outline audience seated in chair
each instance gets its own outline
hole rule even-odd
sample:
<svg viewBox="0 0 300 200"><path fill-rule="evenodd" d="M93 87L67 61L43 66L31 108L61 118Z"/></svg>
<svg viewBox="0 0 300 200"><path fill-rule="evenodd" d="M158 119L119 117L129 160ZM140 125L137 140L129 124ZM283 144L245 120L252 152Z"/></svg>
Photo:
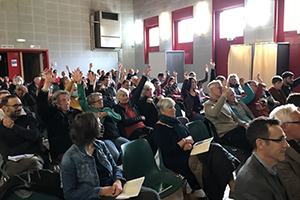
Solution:
<svg viewBox="0 0 300 200"><path fill-rule="evenodd" d="M204 105L206 118L211 121L214 125L217 133L223 144L237 147L250 152L252 149L250 145L245 136L245 131L248 124L239 119L234 113L226 102L226 98L227 98L231 90L227 87L222 85L219 80L214 80L207 85L211 93L211 97Z"/></svg>
<svg viewBox="0 0 300 200"><path fill-rule="evenodd" d="M211 144L208 152L198 155L190 156L191 151L194 141L189 131L185 127L175 116L175 107L174 109L175 102L170 98L160 99L157 105L159 113L159 120L155 126L154 139L155 142L160 149L162 154L164 165L171 170L184 176L187 180L191 188L195 190L200 189L201 186L209 199L219 199L223 197L226 186L228 183L233 192L234 181L232 173L240 162L235 157L230 154L218 144ZM222 173L218 172L222 171Z"/></svg>
<svg viewBox="0 0 300 200"><path fill-rule="evenodd" d="M6 162L4 169L9 176L33 169L42 169L44 161L40 156L41 155L40 142L40 134L37 128L37 123L35 119L30 115L21 115L22 104L19 98L13 95L10 95L3 98L1 104L5 115L0 124L0 153ZM26 158L26 157L22 159L17 162L8 160L8 156L13 156L22 155L25 154L34 154L33 157Z"/></svg>
<svg viewBox="0 0 300 200"><path fill-rule="evenodd" d="M61 171L64 196L66 200L98 199L99 198L106 200L113 199L120 194L126 181L122 174L122 172L115 163L104 142L95 139L99 137L99 127L100 121L98 117L95 113L87 112L76 116L74 123L70 133L72 139L74 143L68 150L63 157L61 164ZM154 190L143 187L142 188L138 196L133 198L139 200L157 200L161 198L159 196Z"/></svg>
<svg viewBox="0 0 300 200"><path fill-rule="evenodd" d="M286 135L288 144L290 145L290 148L287 148L285 154L285 159L279 161L276 165L278 169L282 172L282 176L286 183L286 187L290 190L292 199L300 199L300 148L299 144L300 140L300 134L299 130L300 126L300 113L295 105L291 104L286 104L288 105L283 105L276 108L270 113L270 117L278 119L281 123L281 127Z"/></svg>
<svg viewBox="0 0 300 200"><path fill-rule="evenodd" d="M265 117L259 117L250 122L249 126L246 133L249 141L253 146L254 150L253 154L248 159L237 175L235 186L235 200L250 200L254 199L265 200L270 199L283 200L292 199L289 193L286 183L281 177L281 170L277 171L275 166L278 161L283 161L285 158L285 151L289 146L285 138L286 137L280 126L280 122L278 120Z"/></svg>

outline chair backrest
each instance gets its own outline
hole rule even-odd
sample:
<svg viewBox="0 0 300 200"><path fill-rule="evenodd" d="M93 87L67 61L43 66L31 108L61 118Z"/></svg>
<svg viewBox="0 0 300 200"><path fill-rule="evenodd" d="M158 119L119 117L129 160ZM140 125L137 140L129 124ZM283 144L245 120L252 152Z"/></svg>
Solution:
<svg viewBox="0 0 300 200"><path fill-rule="evenodd" d="M159 172L159 170L154 159L154 157L150 146L148 142L144 139L138 139L123 144L121 147L123 167L124 174L128 180L136 178L143 176L146 176L153 173ZM146 182L147 180L147 176L145 181Z"/></svg>
<svg viewBox="0 0 300 200"><path fill-rule="evenodd" d="M193 138L194 142L197 142L211 137L211 136L205 125L201 120L196 120L198 121L193 121L186 124L186 126L190 132Z"/></svg>
<svg viewBox="0 0 300 200"><path fill-rule="evenodd" d="M189 123L189 119L186 117L180 116L182 117L177 117L177 118L183 125L187 125L185 124Z"/></svg>
<svg viewBox="0 0 300 200"><path fill-rule="evenodd" d="M204 124L206 125L207 129L210 133L211 137L213 136L214 137L214 141L220 144L222 144L221 138L220 140L218 133L217 135L216 129L213 123L205 117L203 121Z"/></svg>

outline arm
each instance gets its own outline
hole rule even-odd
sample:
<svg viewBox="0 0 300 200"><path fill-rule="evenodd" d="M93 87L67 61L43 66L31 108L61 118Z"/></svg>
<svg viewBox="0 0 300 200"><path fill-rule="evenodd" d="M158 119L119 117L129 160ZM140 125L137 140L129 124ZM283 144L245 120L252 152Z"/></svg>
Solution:
<svg viewBox="0 0 300 200"><path fill-rule="evenodd" d="M187 93L188 79L185 79L182 86L181 91L181 97L185 100L187 97Z"/></svg>
<svg viewBox="0 0 300 200"><path fill-rule="evenodd" d="M205 83L208 79L208 67L206 64L205 69L205 75L204 79L200 80L199 79L197 86L201 81L201 83Z"/></svg>
<svg viewBox="0 0 300 200"><path fill-rule="evenodd" d="M166 71L167 76L164 82L160 85L162 89L168 84L170 77L169 73L170 72Z"/></svg>
<svg viewBox="0 0 300 200"><path fill-rule="evenodd" d="M208 104L208 102L204 104L205 112L206 115L210 115L209 116L218 118L220 114L224 104L226 100L226 97L222 96L221 96L218 101L214 104Z"/></svg>
<svg viewBox="0 0 300 200"><path fill-rule="evenodd" d="M77 186L78 184L77 175L77 171L75 162L71 159L63 159L61 163L61 174L63 186L64 196L66 200L72 200L93 199L97 199L100 193L101 187L90 187L80 188L80 190Z"/></svg>
<svg viewBox="0 0 300 200"><path fill-rule="evenodd" d="M89 110L89 106L87 100L86 101L86 96L84 86L83 84L77 84L78 96L78 101L82 109L82 111L84 111L85 112Z"/></svg>
<svg viewBox="0 0 300 200"><path fill-rule="evenodd" d="M28 93L25 93L24 97L26 100L28 104L28 106L34 106L36 103L36 101L32 95L27 92Z"/></svg>
<svg viewBox="0 0 300 200"><path fill-rule="evenodd" d="M292 85L290 86L293 88L297 87L300 83L300 76L295 79L294 80Z"/></svg>
<svg viewBox="0 0 300 200"><path fill-rule="evenodd" d="M73 78L67 85L65 88L65 92L66 91L70 92L72 89L74 82Z"/></svg>
<svg viewBox="0 0 300 200"><path fill-rule="evenodd" d="M243 89L246 94L246 95L245 97L241 97L241 100L246 104L250 103L254 98L255 96L254 92L253 92L248 83L245 83Z"/></svg>
<svg viewBox="0 0 300 200"><path fill-rule="evenodd" d="M118 105L115 105L114 109L116 113L120 114L120 115L122 119L119 123L120 123L124 126L127 127L137 123L143 120L142 117L143 116L139 116L131 118L127 118L125 108L124 108L120 105L116 104Z"/></svg>

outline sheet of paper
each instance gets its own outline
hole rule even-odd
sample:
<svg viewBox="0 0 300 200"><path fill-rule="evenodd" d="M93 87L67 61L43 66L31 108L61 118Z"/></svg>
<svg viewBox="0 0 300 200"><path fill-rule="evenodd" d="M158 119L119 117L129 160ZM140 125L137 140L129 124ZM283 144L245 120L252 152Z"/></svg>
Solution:
<svg viewBox="0 0 300 200"><path fill-rule="evenodd" d="M15 161L16 162L24 158L30 158L34 156L34 154L23 154L23 155L9 156L8 155L8 160Z"/></svg>
<svg viewBox="0 0 300 200"><path fill-rule="evenodd" d="M126 184L124 185L122 193L118 196L117 195L116 199L127 199L131 197L135 197L138 196L139 193L145 178L146 177L143 177L139 178L126 182Z"/></svg>
<svg viewBox="0 0 300 200"><path fill-rule="evenodd" d="M213 139L213 137L209 138L205 140L200 141L194 144L193 147L192 151L191 151L190 155L196 155L198 154L207 152L209 150L210 144Z"/></svg>

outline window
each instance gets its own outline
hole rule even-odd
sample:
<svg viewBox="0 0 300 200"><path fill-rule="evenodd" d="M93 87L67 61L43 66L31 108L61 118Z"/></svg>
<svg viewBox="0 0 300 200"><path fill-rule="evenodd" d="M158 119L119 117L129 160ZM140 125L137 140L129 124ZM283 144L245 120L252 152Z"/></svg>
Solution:
<svg viewBox="0 0 300 200"><path fill-rule="evenodd" d="M193 18L193 6L183 8L172 12L172 43L172 49L175 50L183 50L185 53L185 64L193 64L193 43L194 31L193 27L195 26Z"/></svg>
<svg viewBox="0 0 300 200"><path fill-rule="evenodd" d="M145 19L144 20L144 37L145 35L144 42L144 52L145 64L149 64L149 52L158 52L159 50L159 21L158 16L157 16Z"/></svg>
<svg viewBox="0 0 300 200"><path fill-rule="evenodd" d="M236 8L224 11L220 13L220 38L233 38L241 36L245 35L244 34L245 21L244 18L244 8L242 7L238 8Z"/></svg>
<svg viewBox="0 0 300 200"><path fill-rule="evenodd" d="M149 31L149 45L150 47L154 47L159 46L159 27L154 27L156 28L150 28Z"/></svg>
<svg viewBox="0 0 300 200"><path fill-rule="evenodd" d="M300 17L300 11L299 13L300 7L300 1L298 0L285 0L284 9L284 31L298 31L296 32L300 33L300 24L298 21L298 20Z"/></svg>
<svg viewBox="0 0 300 200"><path fill-rule="evenodd" d="M193 42L194 31L193 30L193 20L192 18L190 19L186 19L178 22L178 43L182 43Z"/></svg>

